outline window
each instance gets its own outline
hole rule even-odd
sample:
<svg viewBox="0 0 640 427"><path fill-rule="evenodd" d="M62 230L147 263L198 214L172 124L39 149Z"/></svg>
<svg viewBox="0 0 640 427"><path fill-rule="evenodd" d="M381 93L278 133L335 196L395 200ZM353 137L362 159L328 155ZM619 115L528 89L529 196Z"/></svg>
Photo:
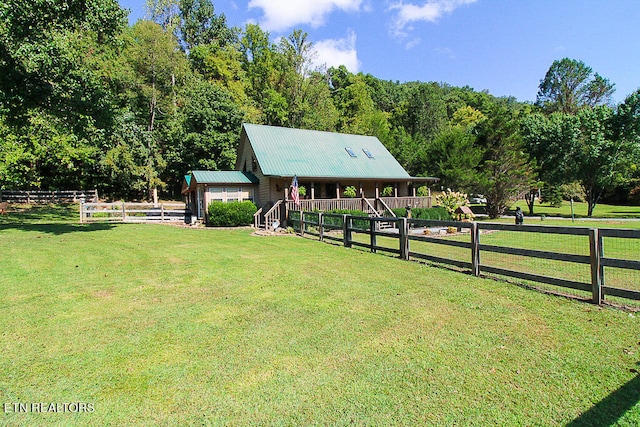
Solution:
<svg viewBox="0 0 640 427"><path fill-rule="evenodd" d="M367 157L371 159L374 159L374 157L373 155L368 149L364 148L362 150Z"/></svg>
<svg viewBox="0 0 640 427"><path fill-rule="evenodd" d="M354 151L349 147L345 147L345 149L350 156L354 158L357 157Z"/></svg>

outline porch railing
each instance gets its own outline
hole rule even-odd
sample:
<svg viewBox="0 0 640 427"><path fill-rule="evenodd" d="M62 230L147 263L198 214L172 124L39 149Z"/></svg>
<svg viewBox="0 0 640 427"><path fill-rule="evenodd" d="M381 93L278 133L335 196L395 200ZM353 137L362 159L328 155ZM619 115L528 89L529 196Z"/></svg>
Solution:
<svg viewBox="0 0 640 427"><path fill-rule="evenodd" d="M365 211L367 207L363 202L361 198L344 198L340 199L308 199L300 200L300 206L296 206L289 200L288 205L289 209L300 209L306 211L319 211L326 212L336 210L361 210ZM413 208L428 208L432 206L431 197L382 197L378 199L383 201L388 209L403 208L410 206Z"/></svg>
<svg viewBox="0 0 640 427"><path fill-rule="evenodd" d="M410 206L413 208L432 208L432 200L430 196L426 197L416 197L406 196L404 197L382 197L380 198L390 209L403 208Z"/></svg>

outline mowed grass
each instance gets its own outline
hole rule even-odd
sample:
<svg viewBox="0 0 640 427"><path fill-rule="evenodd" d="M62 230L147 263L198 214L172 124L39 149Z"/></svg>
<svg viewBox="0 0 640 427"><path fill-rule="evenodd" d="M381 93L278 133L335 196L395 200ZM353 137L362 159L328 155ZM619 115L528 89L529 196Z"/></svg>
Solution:
<svg viewBox="0 0 640 427"><path fill-rule="evenodd" d="M597 204L594 209L593 216L601 218L635 218L640 219L640 206L626 206L602 204ZM561 206L555 207L548 204L541 204L536 201L534 208L534 216L544 215L554 217L562 217L571 218L571 203L564 200ZM579 218L588 218L588 204L585 202L573 202L573 209L574 217ZM509 213L513 214L517 206L520 206L527 215L529 211L527 204L524 200L520 200L512 206Z"/></svg>
<svg viewBox="0 0 640 427"><path fill-rule="evenodd" d="M26 221L0 226L0 373L0 403L35 402L90 402L96 406L92 413L0 413L0 425L372 425L637 425L640 421L640 324L636 315L544 294L500 282L292 236L257 237L249 230L201 230L158 225L108 224L37 224Z"/></svg>

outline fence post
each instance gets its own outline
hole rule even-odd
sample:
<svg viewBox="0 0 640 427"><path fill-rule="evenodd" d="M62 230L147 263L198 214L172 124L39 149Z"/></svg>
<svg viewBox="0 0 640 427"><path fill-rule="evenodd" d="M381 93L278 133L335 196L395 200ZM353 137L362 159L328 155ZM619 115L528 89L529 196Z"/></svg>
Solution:
<svg viewBox="0 0 640 427"><path fill-rule="evenodd" d="M83 203L81 202L79 203L80 223L83 223L83 218L84 214L83 209Z"/></svg>
<svg viewBox="0 0 640 427"><path fill-rule="evenodd" d="M478 224L477 222L471 222L471 254L472 274L477 277L480 275L480 251L479 247L480 241L480 236Z"/></svg>
<svg viewBox="0 0 640 427"><path fill-rule="evenodd" d="M599 305L602 303L603 295L602 295L603 267L601 261L602 256L601 237L598 229L589 229L590 254L592 295L592 302Z"/></svg>
<svg viewBox="0 0 640 427"><path fill-rule="evenodd" d="M369 222L370 231L369 229L370 234L370 242L371 248L370 248L372 253L376 253L377 252L375 247L377 244L377 237L375 233L376 224L374 219L370 217Z"/></svg>
<svg viewBox="0 0 640 427"><path fill-rule="evenodd" d="M352 245L351 244L351 216L347 214L343 214L343 241L344 247L348 247L349 249Z"/></svg>
<svg viewBox="0 0 640 427"><path fill-rule="evenodd" d="M318 214L319 240L322 241L324 240L324 233L323 218L323 214L324 213L320 212Z"/></svg>
<svg viewBox="0 0 640 427"><path fill-rule="evenodd" d="M304 223L304 213L302 209L299 212L299 219L300 233L303 238L304 235L305 228Z"/></svg>
<svg viewBox="0 0 640 427"><path fill-rule="evenodd" d="M400 257L405 260L409 260L410 249L409 244L409 240L408 236L409 234L408 225L408 221L406 217L399 219L400 221L399 233L400 247Z"/></svg>
<svg viewBox="0 0 640 427"><path fill-rule="evenodd" d="M125 203L123 200L122 207L122 220L124 223L126 216L126 210Z"/></svg>
<svg viewBox="0 0 640 427"><path fill-rule="evenodd" d="M161 212L161 222L164 222L164 204L160 204Z"/></svg>

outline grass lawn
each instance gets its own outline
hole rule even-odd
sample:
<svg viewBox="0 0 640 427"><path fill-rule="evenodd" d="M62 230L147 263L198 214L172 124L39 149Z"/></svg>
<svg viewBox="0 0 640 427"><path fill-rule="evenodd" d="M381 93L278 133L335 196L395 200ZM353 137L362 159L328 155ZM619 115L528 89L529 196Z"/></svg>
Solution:
<svg viewBox="0 0 640 427"><path fill-rule="evenodd" d="M1 425L388 425L484 425L575 426L604 425L634 426L640 424L640 320L636 315L535 292L512 285L293 236L257 237L248 229L229 230L191 229L159 225L119 224L76 224L65 219L64 211L45 220L19 214L0 219L0 373ZM95 411L87 413L14 413L10 404L84 402L93 404Z"/></svg>
<svg viewBox="0 0 640 427"><path fill-rule="evenodd" d="M636 218L640 219L640 206L624 206L601 204L597 204L593 213L594 217L605 218ZM571 207L570 202L564 201L560 207L554 207L547 204L541 204L536 201L534 208L534 215L539 216L541 215L571 218ZM574 214L576 218L587 218L588 206L587 202L574 202ZM527 216L529 211L525 200L520 200L511 207L511 214L517 206L520 206Z"/></svg>

